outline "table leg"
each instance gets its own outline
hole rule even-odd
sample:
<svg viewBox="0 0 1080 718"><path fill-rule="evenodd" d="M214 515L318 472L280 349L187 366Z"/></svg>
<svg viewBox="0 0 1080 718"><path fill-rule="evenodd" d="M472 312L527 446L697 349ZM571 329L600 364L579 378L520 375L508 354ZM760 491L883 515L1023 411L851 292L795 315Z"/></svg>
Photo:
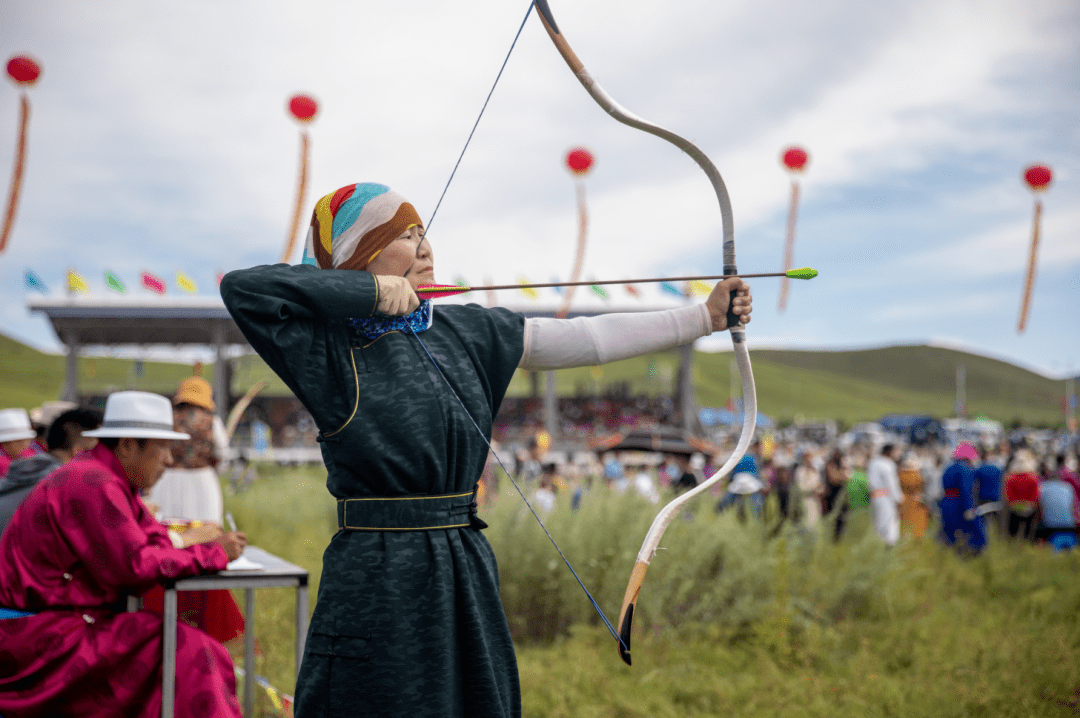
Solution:
<svg viewBox="0 0 1080 718"><path fill-rule="evenodd" d="M254 589L245 589L245 627L244 650L244 667L245 671L244 682L244 718L253 718L254 682L255 669L254 664Z"/></svg>
<svg viewBox="0 0 1080 718"><path fill-rule="evenodd" d="M175 705L175 694L177 635L177 594L175 589L169 588L164 591L163 612L163 656L162 705L161 714L163 718L173 718Z"/></svg>
<svg viewBox="0 0 1080 718"><path fill-rule="evenodd" d="M299 674L306 642L306 636L308 617L308 588L306 582L297 586L296 613L296 661L295 665L297 678Z"/></svg>

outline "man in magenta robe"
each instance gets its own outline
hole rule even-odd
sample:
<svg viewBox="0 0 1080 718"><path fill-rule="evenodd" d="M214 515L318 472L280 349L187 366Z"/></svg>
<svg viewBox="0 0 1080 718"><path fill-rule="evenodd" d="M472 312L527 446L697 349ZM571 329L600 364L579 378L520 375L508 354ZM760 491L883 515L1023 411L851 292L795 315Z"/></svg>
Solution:
<svg viewBox="0 0 1080 718"><path fill-rule="evenodd" d="M171 404L166 398L141 392L120 392L108 398L103 428L83 435L99 437L99 445L45 478L19 506L0 541L0 606L32 614L0 620L0 715L7 717L82 716L158 716L161 712L162 617L148 611L124 613L127 595L141 595L157 583L222 569L243 550L246 540L241 533L220 534L214 541L175 549L167 531L145 508L138 491L152 486L171 462L171 441L188 437L172 430ZM181 623L177 626L176 717L240 716L232 661L223 646L201 631Z"/></svg>

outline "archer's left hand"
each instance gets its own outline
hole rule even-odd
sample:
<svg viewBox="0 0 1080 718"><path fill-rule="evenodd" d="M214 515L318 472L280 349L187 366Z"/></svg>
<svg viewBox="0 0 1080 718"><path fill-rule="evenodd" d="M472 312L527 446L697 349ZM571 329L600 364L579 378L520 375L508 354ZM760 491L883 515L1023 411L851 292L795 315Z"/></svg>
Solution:
<svg viewBox="0 0 1080 718"><path fill-rule="evenodd" d="M742 324L750 323L752 308L752 298L749 287L741 278L729 278L718 283L706 301L712 320L713 331L721 331L729 329L726 317L730 301L733 301L733 310L740 318ZM732 290L736 292L734 299L730 299Z"/></svg>

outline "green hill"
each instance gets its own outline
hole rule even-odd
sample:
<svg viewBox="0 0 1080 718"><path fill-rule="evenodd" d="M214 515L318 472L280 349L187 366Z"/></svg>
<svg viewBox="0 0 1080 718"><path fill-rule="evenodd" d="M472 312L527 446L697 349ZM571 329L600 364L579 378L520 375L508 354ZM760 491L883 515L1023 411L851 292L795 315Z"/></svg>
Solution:
<svg viewBox="0 0 1080 718"><path fill-rule="evenodd" d="M954 416L956 365L965 365L968 416L983 414L1003 422L1056 426L1065 422L1061 408L1065 384L1002 361L948 349L925 346L899 346L878 349L851 351L800 351L758 350L751 353L760 411L779 420L808 419L837 419L849 424L876 419L888 413L917 413L943 417ZM631 395L672 393L680 357L674 350L595 367L557 371L560 397L601 392L621 383ZM732 396L731 353L696 353L693 381L699 406L723 407ZM531 391L531 380L520 371L509 389L508 396L527 396ZM740 396L738 373L735 369L735 398Z"/></svg>
<svg viewBox="0 0 1080 718"><path fill-rule="evenodd" d="M1007 423L1017 420L1028 425L1061 425L1064 384L1005 362L949 349L924 346L898 346L856 351L807 351L761 350L751 352L761 411L780 420L834 418L849 424L878 418L887 413L925 413L940 417L952 416L957 364L966 366L968 415L982 414ZM667 351L597 367L585 367L557 372L558 391L563 397L621 391L634 395L670 394L673 389L679 361L678 351ZM0 334L0 407L33 407L58 396L63 386L65 357L44 353ZM138 376L135 360L109 357L85 357L80 360L80 390L99 395L122 389L140 389L169 395L192 370L189 364L145 361ZM725 406L732 394L730 353L697 353L693 379L699 406ZM270 382L266 396L287 395L287 388L256 355L239 358L233 376L232 394L238 395L260 379ZM517 372L507 396L522 397L532 394L533 382L526 372ZM213 382L213 365L208 365L202 375ZM736 375L735 396L740 392Z"/></svg>

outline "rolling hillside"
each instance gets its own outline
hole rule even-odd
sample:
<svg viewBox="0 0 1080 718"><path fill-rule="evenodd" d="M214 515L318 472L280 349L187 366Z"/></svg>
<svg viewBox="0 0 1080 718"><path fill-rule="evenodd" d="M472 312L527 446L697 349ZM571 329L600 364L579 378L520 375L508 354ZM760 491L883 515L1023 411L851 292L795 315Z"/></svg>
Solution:
<svg viewBox="0 0 1080 718"><path fill-rule="evenodd" d="M966 366L968 415L982 414L1007 423L1017 420L1030 425L1061 425L1064 384L998 360L947 349L925 346L899 346L855 351L798 351L762 350L751 352L761 411L780 420L832 418L849 423L875 419L887 413L925 413L941 417L952 416L957 364ZM632 394L661 395L672 392L678 367L678 352L668 351L598 367L585 367L557 372L560 396L598 393L620 387ZM44 353L0 334L0 407L33 407L58 396L63 383L65 357ZM82 391L100 394L126 388L171 393L182 378L191 374L190 365L144 361L142 376L136 375L135 360L105 357L87 357L79 361ZM697 353L694 380L699 406L723 406L732 395L731 354ZM271 382L266 394L283 396L288 390L257 356L240 358L233 376L233 394L240 394L259 379ZM532 380L525 372L517 373L507 396L528 396L532 390ZM206 366L203 375L212 382L213 366ZM734 396L740 395L736 376Z"/></svg>

